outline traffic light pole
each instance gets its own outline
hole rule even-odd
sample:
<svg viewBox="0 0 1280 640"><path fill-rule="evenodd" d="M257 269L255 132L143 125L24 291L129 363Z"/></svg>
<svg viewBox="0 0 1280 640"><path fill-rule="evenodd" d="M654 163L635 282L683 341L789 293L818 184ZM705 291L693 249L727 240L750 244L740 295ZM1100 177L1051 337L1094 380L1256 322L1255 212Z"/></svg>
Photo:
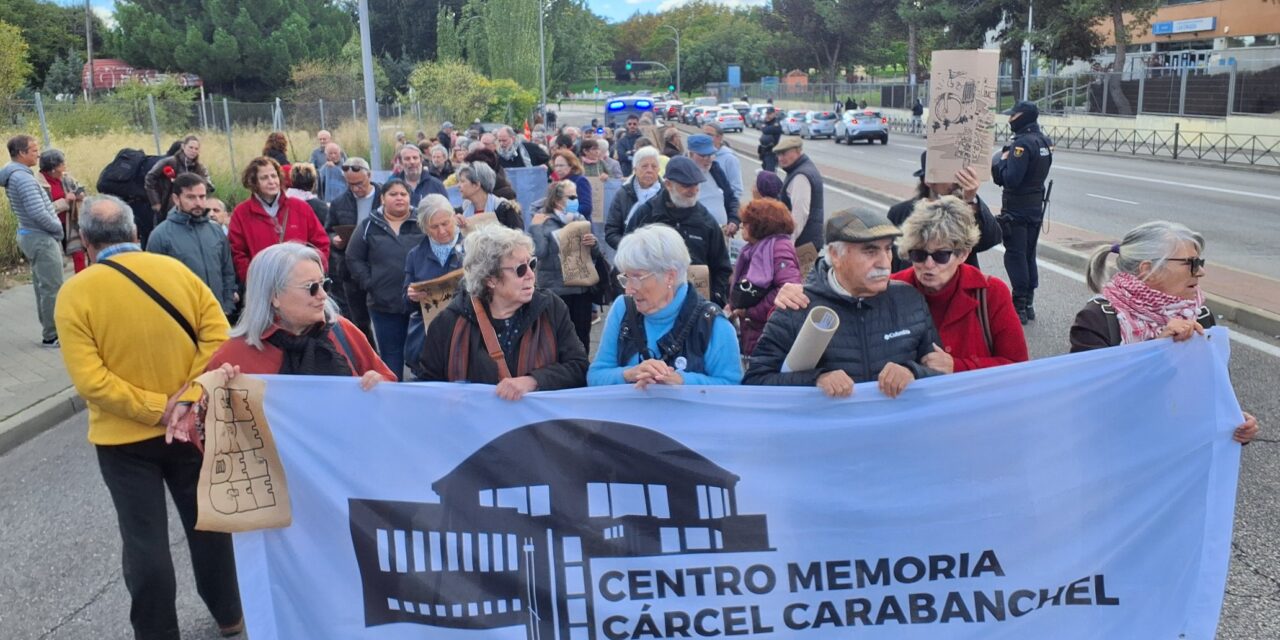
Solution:
<svg viewBox="0 0 1280 640"><path fill-rule="evenodd" d="M676 48L676 81L675 85L677 97L681 91L681 68L680 33L678 29L671 25L663 25L660 27L670 29L675 35L674 40Z"/></svg>

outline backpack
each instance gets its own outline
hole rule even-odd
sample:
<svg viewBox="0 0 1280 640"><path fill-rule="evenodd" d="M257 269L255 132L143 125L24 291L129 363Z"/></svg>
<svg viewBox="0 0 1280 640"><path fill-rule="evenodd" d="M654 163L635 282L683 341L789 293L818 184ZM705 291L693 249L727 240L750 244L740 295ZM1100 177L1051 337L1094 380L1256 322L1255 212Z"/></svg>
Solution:
<svg viewBox="0 0 1280 640"><path fill-rule="evenodd" d="M146 201L145 178L150 169L164 156L150 156L140 149L123 148L119 151L114 158L101 172L97 182L97 190L102 193L116 196L127 202L136 201Z"/></svg>

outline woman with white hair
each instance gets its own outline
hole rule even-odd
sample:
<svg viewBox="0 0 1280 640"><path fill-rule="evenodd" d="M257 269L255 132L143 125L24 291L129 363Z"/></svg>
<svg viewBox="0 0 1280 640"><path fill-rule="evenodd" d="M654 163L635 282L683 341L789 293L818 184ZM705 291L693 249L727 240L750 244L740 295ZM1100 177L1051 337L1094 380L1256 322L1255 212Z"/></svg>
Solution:
<svg viewBox="0 0 1280 640"><path fill-rule="evenodd" d="M406 363L417 377L423 376L421 360L422 352L425 345L425 328L419 302L427 295L414 290L410 285L440 277L462 268L463 248L462 239L455 220L455 212L448 199L438 194L427 194L419 204L416 211L418 225L426 235L415 248L410 249L405 259L403 289L406 304L411 311L410 325L405 345Z"/></svg>
<svg viewBox="0 0 1280 640"><path fill-rule="evenodd" d="M320 255L315 249L296 242L286 242L265 248L254 257L249 267L242 314L230 333L231 339L224 343L210 360L209 369L227 365L232 370L255 374L359 376L362 388L368 390L381 381L398 379L378 357L362 332L339 314L336 305L327 292L329 284Z"/></svg>
<svg viewBox="0 0 1280 640"><path fill-rule="evenodd" d="M1077 315L1070 330L1070 349L1073 353L1170 337L1176 342L1185 341L1215 324L1214 315L1204 304L1204 297L1198 282L1204 274L1205 260L1201 257L1204 247L1204 237L1181 224L1165 221L1153 221L1138 226L1128 232L1120 243L1099 248L1090 258L1086 273L1087 285L1098 295L1091 299ZM1235 430L1234 439L1242 444L1251 441L1258 432L1257 418L1245 412L1246 421ZM1115 255L1117 272L1104 283L1108 257Z"/></svg>
<svg viewBox="0 0 1280 640"><path fill-rule="evenodd" d="M595 386L631 383L641 390L650 384L738 385L743 376L736 332L717 306L701 297L687 279L690 256L682 236L667 225L653 224L641 228L621 239L615 258L619 282L626 292L613 305L605 322L597 355L588 372L588 385Z"/></svg>
<svg viewBox="0 0 1280 640"><path fill-rule="evenodd" d="M499 223L509 228L519 230L523 229L523 217L517 204L493 194L497 181L497 175L493 168L484 162L477 161L464 164L457 168L455 174L463 201L462 207L456 209L456 220L460 228L468 229L468 218L485 213L494 213Z"/></svg>
<svg viewBox="0 0 1280 640"><path fill-rule="evenodd" d="M531 391L585 387L585 373L588 363L585 347L577 336L566 305L556 294L535 288L538 261L533 254L533 241L522 232L497 225L486 225L469 234L464 241L463 289L430 324L423 354L423 380L495 384L498 397L516 401Z"/></svg>
<svg viewBox="0 0 1280 640"><path fill-rule="evenodd" d="M633 173L631 178L625 182L612 201L606 220L605 241L616 250L625 233L626 226L632 215L639 206L660 192L662 188L660 177L660 155L657 149L651 146L646 146L635 151L632 160Z"/></svg>

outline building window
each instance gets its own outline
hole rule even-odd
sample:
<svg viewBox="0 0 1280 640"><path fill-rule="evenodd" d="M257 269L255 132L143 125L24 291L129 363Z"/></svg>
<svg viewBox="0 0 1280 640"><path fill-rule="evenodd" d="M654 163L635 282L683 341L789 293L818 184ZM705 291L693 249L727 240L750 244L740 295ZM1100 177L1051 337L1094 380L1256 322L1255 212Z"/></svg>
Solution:
<svg viewBox="0 0 1280 640"><path fill-rule="evenodd" d="M711 549L710 529L703 527L687 527L685 531L686 545L689 550L707 550Z"/></svg>
<svg viewBox="0 0 1280 640"><path fill-rule="evenodd" d="M697 491L699 514L699 519L716 519L726 517L729 513L729 505L728 492L725 488L703 485L697 485Z"/></svg>
<svg viewBox="0 0 1280 640"><path fill-rule="evenodd" d="M657 518L670 518L667 489L666 485L647 485L650 508L650 515Z"/></svg>
<svg viewBox="0 0 1280 640"><path fill-rule="evenodd" d="M634 515L671 518L666 485L649 485L630 483L587 483L588 517L620 517Z"/></svg>
<svg viewBox="0 0 1280 640"><path fill-rule="evenodd" d="M631 515L647 515L644 485L624 483L610 483L611 514L614 518Z"/></svg>
<svg viewBox="0 0 1280 640"><path fill-rule="evenodd" d="M520 514L528 514L528 495L527 488L523 487L511 487L497 489L497 506L500 508L515 508Z"/></svg>
<svg viewBox="0 0 1280 640"><path fill-rule="evenodd" d="M674 527L660 527L661 549L662 553L677 553L681 551L680 534L679 529Z"/></svg>
<svg viewBox="0 0 1280 640"><path fill-rule="evenodd" d="M550 508L549 486L545 485L533 486L529 488L529 515L534 516L545 516L550 515L551 507Z"/></svg>

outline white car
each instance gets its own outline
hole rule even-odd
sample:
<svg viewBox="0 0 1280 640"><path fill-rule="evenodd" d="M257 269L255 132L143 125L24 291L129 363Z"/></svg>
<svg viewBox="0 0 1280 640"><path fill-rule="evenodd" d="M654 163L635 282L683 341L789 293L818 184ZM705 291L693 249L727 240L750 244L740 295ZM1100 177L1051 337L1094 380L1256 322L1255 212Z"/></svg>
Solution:
<svg viewBox="0 0 1280 640"><path fill-rule="evenodd" d="M786 112L784 116L778 120L784 134L795 135L799 135L806 118L808 111L804 110L792 110Z"/></svg>
<svg viewBox="0 0 1280 640"><path fill-rule="evenodd" d="M719 125L724 132L733 131L742 132L745 127L745 122L741 115L737 110L731 109L724 109L715 113L714 117L705 118L704 122L714 121Z"/></svg>

